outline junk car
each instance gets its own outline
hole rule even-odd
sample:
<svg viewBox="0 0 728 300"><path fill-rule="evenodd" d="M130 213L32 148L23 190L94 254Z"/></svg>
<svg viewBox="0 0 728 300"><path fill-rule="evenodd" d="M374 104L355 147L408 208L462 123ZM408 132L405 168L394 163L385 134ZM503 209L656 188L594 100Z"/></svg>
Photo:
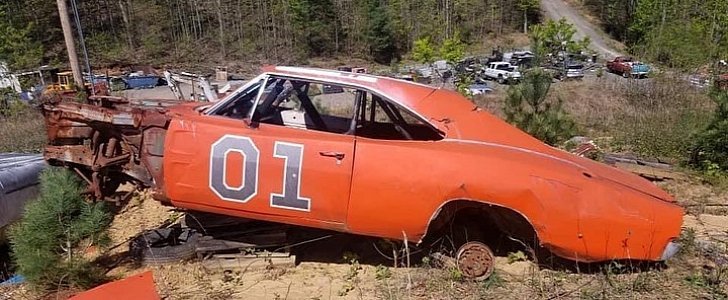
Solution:
<svg viewBox="0 0 728 300"><path fill-rule="evenodd" d="M547 145L480 108L456 92L397 79L347 72L291 67L266 67L262 73L217 103L182 103L160 100L92 97L90 103L56 102L44 104L49 142L44 154L49 163L75 169L87 180L96 198L108 197L122 181L153 190L155 200L183 209L331 230L421 244L447 236L453 255L465 277L482 278L491 273L494 260L488 237L498 234L541 247L560 257L579 262L598 262L615 260L664 261L676 253L683 213L673 197L645 179L589 159L579 157ZM322 86L340 86L341 92L325 93Z"/></svg>

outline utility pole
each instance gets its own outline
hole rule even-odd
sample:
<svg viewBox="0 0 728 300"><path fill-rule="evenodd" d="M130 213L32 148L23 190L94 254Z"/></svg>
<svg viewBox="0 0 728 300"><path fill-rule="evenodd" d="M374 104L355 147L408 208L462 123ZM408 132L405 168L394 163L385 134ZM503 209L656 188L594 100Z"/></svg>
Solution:
<svg viewBox="0 0 728 300"><path fill-rule="evenodd" d="M74 81L76 88L81 88L84 86L83 79L80 68L71 26L70 21L69 15L67 7L66 0L57 0L57 4L60 18L65 41L70 65L73 75Z"/></svg>

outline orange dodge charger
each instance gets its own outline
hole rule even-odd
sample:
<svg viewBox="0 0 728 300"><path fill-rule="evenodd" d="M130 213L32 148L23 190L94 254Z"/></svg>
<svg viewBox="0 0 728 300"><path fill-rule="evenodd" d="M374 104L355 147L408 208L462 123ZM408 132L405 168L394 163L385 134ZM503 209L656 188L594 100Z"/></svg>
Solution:
<svg viewBox="0 0 728 300"><path fill-rule="evenodd" d="M487 245L488 236L497 232L522 241L532 241L560 257L580 262L596 262L614 260L665 261L676 252L683 212L673 197L641 177L550 147L481 109L454 91L378 76L326 70L289 67L265 67L264 72L215 104L195 102L182 104L166 100L136 100L114 97L91 97L88 103L52 101L44 105L50 143L44 153L48 162L76 169L88 182L96 198L109 197L122 181L153 189L157 200L186 209L420 243L449 231L458 262L469 263L466 276L477 277L488 274L493 256Z"/></svg>

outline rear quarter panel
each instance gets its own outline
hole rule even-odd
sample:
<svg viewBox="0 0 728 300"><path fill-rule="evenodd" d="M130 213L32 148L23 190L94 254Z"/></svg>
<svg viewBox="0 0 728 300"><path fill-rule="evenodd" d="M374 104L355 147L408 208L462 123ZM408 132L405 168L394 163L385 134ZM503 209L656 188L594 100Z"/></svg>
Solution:
<svg viewBox="0 0 728 300"><path fill-rule="evenodd" d="M475 151L473 146L440 141L432 142L398 141L385 141L365 139L358 139L352 184L352 191L347 222L349 228L353 231L367 234L399 239L406 233L409 240L419 240L425 233L430 219L436 211L450 199L478 199L509 207L529 216L535 220L541 219L542 211L540 203L533 203L534 195L527 188L529 179L523 169L527 167L524 162L505 160L498 153L486 151Z"/></svg>
<svg viewBox="0 0 728 300"><path fill-rule="evenodd" d="M657 260L669 240L678 235L682 210L674 205L594 177L587 177L578 165L557 158L501 146L483 146L453 141L417 142L409 141L385 141L358 139L347 225L352 232L402 240L405 234L410 241L419 241L426 232L430 218L449 200L468 199L509 208L524 216L534 228L540 243L559 256L585 262L619 259Z"/></svg>

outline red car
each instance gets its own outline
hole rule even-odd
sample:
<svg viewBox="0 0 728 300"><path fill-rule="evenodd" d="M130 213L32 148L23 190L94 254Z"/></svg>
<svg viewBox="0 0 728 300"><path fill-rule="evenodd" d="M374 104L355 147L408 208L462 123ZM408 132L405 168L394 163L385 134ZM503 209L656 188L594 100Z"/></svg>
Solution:
<svg viewBox="0 0 728 300"><path fill-rule="evenodd" d="M487 244L491 236L503 234L523 242L536 244L563 258L581 262L594 262L627 259L646 261L662 261L676 253L683 212L670 195L641 177L550 147L478 107L456 92L400 80L347 72L287 67L266 67L263 73L217 103L190 103L174 105L169 101L96 97L91 104L65 102L45 104L44 110L47 119L49 142L44 155L50 163L75 169L87 179L98 198L107 197L123 181L154 189L156 200L186 209L419 243L448 236L463 274L481 279L492 272L493 255Z"/></svg>
<svg viewBox="0 0 728 300"><path fill-rule="evenodd" d="M606 66L608 71L616 74L620 74L625 78L629 77L638 78L646 77L649 73L650 69L648 65L642 63L634 60L633 58L624 56L618 56L614 60L606 62Z"/></svg>

